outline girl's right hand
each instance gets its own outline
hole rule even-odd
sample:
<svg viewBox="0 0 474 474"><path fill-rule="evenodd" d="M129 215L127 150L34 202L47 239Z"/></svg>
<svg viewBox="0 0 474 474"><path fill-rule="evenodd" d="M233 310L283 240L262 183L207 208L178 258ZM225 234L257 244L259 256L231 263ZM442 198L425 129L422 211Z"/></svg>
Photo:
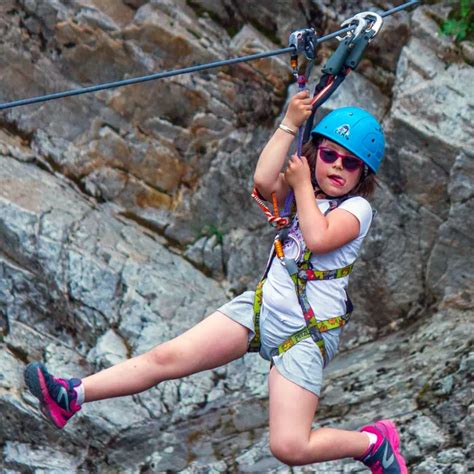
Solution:
<svg viewBox="0 0 474 474"><path fill-rule="evenodd" d="M308 119L311 114L312 110L311 99L309 95L309 91L306 90L296 93L290 100L288 108L284 118L283 123L289 127L298 129Z"/></svg>

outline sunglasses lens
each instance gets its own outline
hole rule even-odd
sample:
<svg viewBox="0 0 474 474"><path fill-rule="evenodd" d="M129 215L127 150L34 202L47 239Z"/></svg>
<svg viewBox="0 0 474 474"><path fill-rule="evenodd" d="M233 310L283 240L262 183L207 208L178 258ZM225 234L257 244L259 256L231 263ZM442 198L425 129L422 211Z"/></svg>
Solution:
<svg viewBox="0 0 474 474"><path fill-rule="evenodd" d="M345 157L343 161L343 166L349 171L354 171L361 167L362 166L362 162L358 158L350 157Z"/></svg>
<svg viewBox="0 0 474 474"><path fill-rule="evenodd" d="M329 149L320 148L320 155L322 160L327 163L332 163L336 161L338 157L336 152Z"/></svg>

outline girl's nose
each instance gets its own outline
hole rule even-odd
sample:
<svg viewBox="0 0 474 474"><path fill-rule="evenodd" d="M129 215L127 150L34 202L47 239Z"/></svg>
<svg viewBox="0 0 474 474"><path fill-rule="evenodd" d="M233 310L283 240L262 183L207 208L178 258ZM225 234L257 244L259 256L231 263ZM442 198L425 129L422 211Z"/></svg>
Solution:
<svg viewBox="0 0 474 474"><path fill-rule="evenodd" d="M333 167L337 168L342 170L343 168L343 163L342 158L338 156L336 160L333 164Z"/></svg>

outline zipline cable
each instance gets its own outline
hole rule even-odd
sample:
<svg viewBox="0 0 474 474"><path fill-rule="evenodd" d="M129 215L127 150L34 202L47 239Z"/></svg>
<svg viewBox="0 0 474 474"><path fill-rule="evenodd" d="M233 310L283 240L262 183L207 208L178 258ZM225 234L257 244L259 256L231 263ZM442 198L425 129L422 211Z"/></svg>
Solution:
<svg viewBox="0 0 474 474"><path fill-rule="evenodd" d="M281 49L265 52L242 57L225 60L169 71L123 80L107 83L100 84L93 86L61 92L14 101L2 104L0 104L0 110L24 105L28 105L40 102L93 92L129 85L186 74L219 67L222 66L264 58L282 54L292 52L293 48L290 47Z"/></svg>
<svg viewBox="0 0 474 474"><path fill-rule="evenodd" d="M0 110L10 109L15 107L33 104L61 98L79 95L94 92L160 79L211 69L223 66L235 64L280 55L287 53L294 53L295 47L288 47L231 59L217 61L205 64L188 67L129 79L100 84L92 86L28 98L4 103L0 104ZM380 16L385 17L421 3L421 0L414 0L406 3L381 13ZM348 26L337 31L316 39L316 43L321 43L344 33L354 30L356 26Z"/></svg>

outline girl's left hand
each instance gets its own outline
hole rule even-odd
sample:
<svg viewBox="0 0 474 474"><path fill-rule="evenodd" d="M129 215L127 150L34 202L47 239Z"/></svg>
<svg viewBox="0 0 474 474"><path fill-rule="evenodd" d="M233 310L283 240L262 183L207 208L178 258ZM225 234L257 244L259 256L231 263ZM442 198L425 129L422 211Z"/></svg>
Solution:
<svg viewBox="0 0 474 474"><path fill-rule="evenodd" d="M290 157L285 174L285 178L288 184L294 189L301 184L309 182L311 185L311 173L309 165L307 161L306 157L302 156L300 158L295 154Z"/></svg>

